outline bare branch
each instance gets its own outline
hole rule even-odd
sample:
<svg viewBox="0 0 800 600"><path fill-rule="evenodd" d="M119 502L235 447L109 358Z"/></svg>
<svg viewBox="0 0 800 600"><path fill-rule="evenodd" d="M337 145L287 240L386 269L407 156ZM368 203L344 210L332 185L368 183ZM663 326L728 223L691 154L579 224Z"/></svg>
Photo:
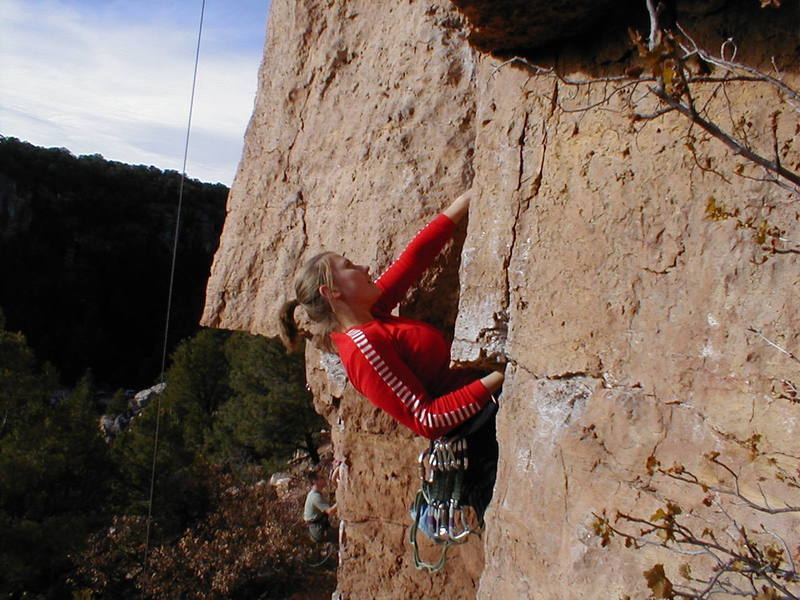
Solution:
<svg viewBox="0 0 800 600"><path fill-rule="evenodd" d="M725 54L725 48L729 45L733 47L733 53L730 60L733 61L735 58L738 51L738 48L732 38L728 37L721 45L720 50L720 57L724 58Z"/></svg>
<svg viewBox="0 0 800 600"><path fill-rule="evenodd" d="M757 486L762 498L764 505L771 508L769 505L769 502L760 483L758 483Z"/></svg>
<svg viewBox="0 0 800 600"><path fill-rule="evenodd" d="M634 78L628 75L613 76L574 80L566 77L557 72L554 68L545 67L532 63L523 57L515 56L494 67L491 76L495 75L499 70L508 65L514 63L519 63L524 65L533 71L533 75L550 75L556 77L561 82L571 86L585 86L600 83L612 83L617 82L630 84L645 81L656 82L656 77L650 77Z"/></svg>
<svg viewBox="0 0 800 600"><path fill-rule="evenodd" d="M723 565L709 582L705 589L700 592L698 596L700 598L704 598L708 596L712 591L716 585L722 575L728 571L728 570L734 562L734 559L730 559L728 562Z"/></svg>
<svg viewBox="0 0 800 600"><path fill-rule="evenodd" d="M499 70L508 65L514 63L521 63L527 66L533 70L535 75L547 74L546 75L556 74L552 68L544 68L533 64L521 57L513 57L494 67L490 77L493 77Z"/></svg>
<svg viewBox="0 0 800 600"><path fill-rule="evenodd" d="M780 249L768 247L764 249L772 253L777 254L800 254L800 250L796 249Z"/></svg>
<svg viewBox="0 0 800 600"><path fill-rule="evenodd" d="M716 65L733 71L738 70L749 73L759 80L769 83L782 91L790 98L795 101L800 101L800 93L788 86L780 80L762 72L752 67L743 64L716 58L701 50L699 55L706 61Z"/></svg>
<svg viewBox="0 0 800 600"><path fill-rule="evenodd" d="M740 155L791 182L797 187L796 193L800 194L800 176L769 160L757 154L723 131L716 125L701 117L693 108L682 103L661 90L651 86L650 90L665 103L679 112L733 150L735 154Z"/></svg>
<svg viewBox="0 0 800 600"><path fill-rule="evenodd" d="M650 34L648 40L648 49L652 51L661 44L662 31L659 23L657 7L655 5L653 0L646 0L646 6L648 11L650 23Z"/></svg>
<svg viewBox="0 0 800 600"><path fill-rule="evenodd" d="M795 101L800 101L800 93L785 84L782 80L764 73L759 70L742 63L735 62L735 60L738 49L732 38L729 38L722 43L720 50L720 56L716 57L710 54L699 46L679 23L676 23L676 27L685 38L690 41L693 47L692 54L696 54L705 61L730 71L742 71L751 74L755 79L769 83L773 85L782 91L790 98ZM729 60L725 58L726 47L732 46L734 52ZM780 76L780 72L775 62L774 57L772 57L771 62L776 73Z"/></svg>
<svg viewBox="0 0 800 600"><path fill-rule="evenodd" d="M667 107L658 110L652 113L646 114L635 113L633 116L634 120L638 121L641 120L651 120L659 117L674 111L675 109L671 107Z"/></svg>
<svg viewBox="0 0 800 600"><path fill-rule="evenodd" d="M670 89L665 89L664 75L641 77L641 68L631 69L625 75L579 79L563 76L554 68L537 65L522 57L514 57L499 64L492 70L492 77L507 64L518 63L528 68L534 76L542 75L555 77L558 81L575 89L600 84L607 88L609 84L620 84L612 90L604 89L600 99L582 106L568 107L559 101L558 106L565 113L578 113L603 108L614 96L643 83L652 83L647 92L656 96L666 106L650 113L634 113L633 120L651 120L674 111L679 113L730 148L734 153L759 166L774 177L762 180L774 183L796 195L800 195L800 175L782 166L778 146L776 115L771 119L773 161L752 150L749 144L746 131L739 132L739 138L722 130L719 126L704 116L708 104L717 93L717 89L712 93L700 111L695 108L690 85L701 84L717 84L726 96L729 112L732 104L724 85L734 82L765 83L775 87L785 94L787 101L797 102L800 109L800 94L778 78L735 61L738 50L733 40L729 39L722 44L719 57L714 56L699 46L686 30L677 24L678 29L690 45L674 40L683 51L683 56L665 55L661 60L672 65L668 69L675 73L675 79ZM658 7L655 0L646 0L651 26L649 49L653 52L663 41L663 34L658 21ZM687 74L684 60L693 56L706 63L723 69L727 72L723 77L704 74ZM718 172L699 162L695 155L695 162L704 171ZM740 124L730 114L735 133ZM776 253L794 253L794 250L772 249ZM772 60L776 73L781 74Z"/></svg>

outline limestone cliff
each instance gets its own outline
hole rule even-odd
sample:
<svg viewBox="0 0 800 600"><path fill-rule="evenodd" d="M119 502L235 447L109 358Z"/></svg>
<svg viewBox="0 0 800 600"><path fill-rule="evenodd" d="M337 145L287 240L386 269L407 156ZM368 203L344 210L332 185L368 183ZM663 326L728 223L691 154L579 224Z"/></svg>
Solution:
<svg viewBox="0 0 800 600"><path fill-rule="evenodd" d="M343 598L615 598L647 594L642 571L659 562L675 580L679 557L654 548L602 547L594 516L619 511L647 517L669 497L718 528L729 526L718 513L704 513L703 491L658 474L656 459L666 466L677 463L724 486L732 482L702 455L718 451L740 476L742 493L776 507L791 500L776 480L757 481L772 468L797 469L800 407L791 389L799 382L798 365L787 353L800 349L800 267L796 256L800 231L797 192L766 180L763 171L679 113L658 114L664 107L645 83L632 80L652 64L636 55L626 28L649 31L645 3L553 2L273 0L259 91L207 292L204 324L275 335L277 307L291 294L296 265L323 248L334 249L380 273L424 222L471 184L479 191L468 221L428 276L400 308L402 314L427 320L453 334L453 358L467 364L508 363L498 425L499 475L484 537L454 551L445 572L432 576L414 570L407 544L407 508L416 485L415 458L423 445L349 388L334 358L309 349L306 362L318 409L331 422L336 455L346 466L338 495L345 539L338 587ZM679 2L664 19L678 22L700 47L761 70L796 89L799 85L797 3L761 8L756 0ZM742 81L720 83L721 71L699 61L698 72L709 70L708 81L691 87L705 116L796 173L800 167L797 102L774 86ZM798 516L755 515L720 499L738 522L775 528L797 544Z"/></svg>

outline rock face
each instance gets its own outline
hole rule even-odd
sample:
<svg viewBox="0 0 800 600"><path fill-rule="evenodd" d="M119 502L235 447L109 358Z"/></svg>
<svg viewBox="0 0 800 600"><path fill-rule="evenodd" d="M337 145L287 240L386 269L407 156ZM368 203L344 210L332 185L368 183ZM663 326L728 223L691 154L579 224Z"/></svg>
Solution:
<svg viewBox="0 0 800 600"><path fill-rule="evenodd" d="M479 191L467 224L399 310L452 333L454 360L475 365L498 361L508 363L498 422L499 474L484 536L452 552L446 571L432 576L414 570L407 542L408 506L417 487L415 458L424 445L352 391L334 357L309 348L306 362L318 409L330 421L336 457L344 463L337 496L345 540L338 578L342 598L615 598L648 594L642 572L659 562L674 581L683 558L654 547L633 551L614 541L603 548L596 515L623 513L647 518L669 497L722 531L730 525L718 508L703 505L704 491L659 473L657 466L679 464L721 488L733 485L729 474L702 456L713 451L739 475L742 494L771 506L800 502L772 476L778 467L793 472L800 454L800 408L790 389L800 382L798 363L783 351L800 354L800 290L798 194L764 179L764 173L677 113L635 120L663 108L644 83L615 82L638 64L624 27L648 28L644 0L629 20L593 33L593 2L575 2L550 24L556 36L513 43L514 48L548 47L527 55L542 71L484 52L504 50L475 37L490 22L496 33L552 9L555 3L527 2L529 13L505 20L487 3L273 0L260 88L207 292L204 325L275 335L277 308L291 296L296 265L325 247L381 272L422 225L471 184ZM676 17L699 45L763 70L798 88L798 7L762 8L755 2L678 2ZM800 170L797 109L770 85L716 81L692 86L696 101L717 124L772 158L775 146L785 167ZM798 515L759 515L720 493L717 498L736 521L784 533L797 546ZM580 41L558 41L566 31L589 31Z"/></svg>

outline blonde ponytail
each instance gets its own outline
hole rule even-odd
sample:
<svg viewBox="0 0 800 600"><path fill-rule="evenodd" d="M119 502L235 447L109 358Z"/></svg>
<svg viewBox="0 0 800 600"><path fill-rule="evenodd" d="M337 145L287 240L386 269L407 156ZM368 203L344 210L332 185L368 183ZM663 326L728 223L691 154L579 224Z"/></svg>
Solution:
<svg viewBox="0 0 800 600"><path fill-rule="evenodd" d="M329 337L330 333L335 330L338 324L328 300L321 295L319 290L322 285L333 287L333 282L330 262L331 252L323 252L316 255L306 262L295 281L296 300L286 301L279 312L279 319L282 341L290 353L295 350L303 337L310 337L319 346L328 351L334 351ZM321 325L321 331L315 335L310 335L300 330L294 316L294 312L299 304L303 307L311 320Z"/></svg>
<svg viewBox="0 0 800 600"><path fill-rule="evenodd" d="M288 353L294 352L300 343L301 335L294 317L294 311L300 303L295 299L284 303L280 310L279 315L280 337Z"/></svg>

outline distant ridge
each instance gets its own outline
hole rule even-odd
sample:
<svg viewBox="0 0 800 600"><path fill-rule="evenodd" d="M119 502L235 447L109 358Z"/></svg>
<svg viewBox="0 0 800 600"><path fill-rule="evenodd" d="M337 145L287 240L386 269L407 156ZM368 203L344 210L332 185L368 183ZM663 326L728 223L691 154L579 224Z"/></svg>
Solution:
<svg viewBox="0 0 800 600"><path fill-rule="evenodd" d="M41 148L12 137L0 137L0 257L0 304L6 315L8 329L23 331L40 359L50 361L58 368L65 383L70 383L90 368L99 384L115 387L148 386L158 376L180 174L150 166L135 166L105 159L99 154L76 157L64 148ZM229 188L188 178L184 185L184 199L179 238L170 345L196 332L211 260L218 243Z"/></svg>

